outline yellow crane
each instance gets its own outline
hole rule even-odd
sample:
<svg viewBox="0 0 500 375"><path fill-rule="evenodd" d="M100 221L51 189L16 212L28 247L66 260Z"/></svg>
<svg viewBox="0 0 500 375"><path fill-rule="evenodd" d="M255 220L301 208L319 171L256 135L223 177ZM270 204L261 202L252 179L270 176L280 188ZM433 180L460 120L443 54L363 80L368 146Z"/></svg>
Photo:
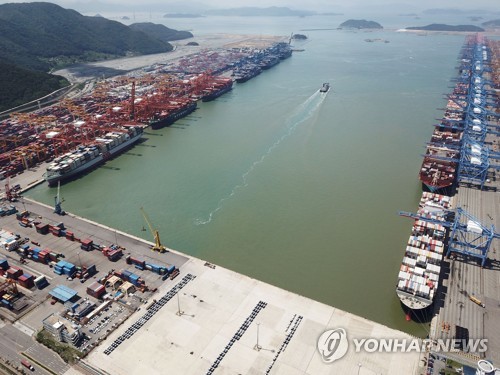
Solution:
<svg viewBox="0 0 500 375"><path fill-rule="evenodd" d="M153 245L152 249L153 251L157 251L161 253L165 252L168 250L161 244L160 240L160 236L158 230L154 229L150 221L148 216L142 206L140 209L147 224L155 240L155 245Z"/></svg>

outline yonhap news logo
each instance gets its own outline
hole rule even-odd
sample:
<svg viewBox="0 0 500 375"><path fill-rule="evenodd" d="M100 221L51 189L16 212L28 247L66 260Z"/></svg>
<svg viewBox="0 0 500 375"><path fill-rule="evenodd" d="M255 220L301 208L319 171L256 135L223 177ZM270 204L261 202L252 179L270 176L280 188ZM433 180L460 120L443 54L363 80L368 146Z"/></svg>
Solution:
<svg viewBox="0 0 500 375"><path fill-rule="evenodd" d="M430 350L438 353L455 352L458 350L465 352L480 353L486 353L488 345L488 339L434 339L436 340L412 338L411 339L399 338L356 338L348 339L346 330L343 328L337 328L324 331L319 337L317 343L317 348L324 363L331 363L345 356L351 344L353 345L355 353L363 352L368 353L395 353L424 352Z"/></svg>
<svg viewBox="0 0 500 375"><path fill-rule="evenodd" d="M325 363L331 363L343 357L347 352L349 346L346 330L342 328L338 328L325 331L319 338L317 344L318 350L321 355L322 359Z"/></svg>

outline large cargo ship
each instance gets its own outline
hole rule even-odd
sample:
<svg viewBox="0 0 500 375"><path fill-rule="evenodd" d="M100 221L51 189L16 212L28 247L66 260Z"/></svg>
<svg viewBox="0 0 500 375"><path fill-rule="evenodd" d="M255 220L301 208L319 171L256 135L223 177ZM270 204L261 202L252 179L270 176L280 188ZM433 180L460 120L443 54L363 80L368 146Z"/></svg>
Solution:
<svg viewBox="0 0 500 375"><path fill-rule="evenodd" d="M448 102L444 116L440 124L436 126L426 150L420 171L419 176L425 190L432 192L451 193L449 191L455 182L456 172L460 155L460 151L464 118L463 109L466 106L462 99L462 86L458 84Z"/></svg>
<svg viewBox="0 0 500 375"><path fill-rule="evenodd" d="M435 298L439 280L446 236L446 227L436 222L445 220L446 214L452 206L451 197L428 192L423 192L419 205L417 215L422 218L415 220L405 251L398 277L396 292L403 305L412 310L422 310L432 305ZM426 222L425 218L434 220Z"/></svg>
<svg viewBox="0 0 500 375"><path fill-rule="evenodd" d="M197 102L190 99L188 100L183 100L179 98L175 101L171 101L167 107L159 112L155 113L152 119L149 124L153 130L160 129L164 127L172 124L179 119L184 117L194 111L197 107Z"/></svg>
<svg viewBox="0 0 500 375"><path fill-rule="evenodd" d="M234 78L237 83L243 83L256 76L260 74L262 70L259 66L255 65L246 65L246 66L236 69L233 74L234 74Z"/></svg>
<svg viewBox="0 0 500 375"><path fill-rule="evenodd" d="M457 163L457 159L459 156L459 151L445 146L428 145L426 153L420 170L419 177L425 187L431 192L443 191L453 185L455 181Z"/></svg>
<svg viewBox="0 0 500 375"><path fill-rule="evenodd" d="M222 81L220 80L216 82L213 86L206 90L206 92L201 98L203 102L206 102L211 101L217 98L232 89L233 83L232 79L228 78Z"/></svg>
<svg viewBox="0 0 500 375"><path fill-rule="evenodd" d="M103 162L111 157L116 155L131 146L140 139L143 133L143 128L139 126L129 126L127 130L123 132L114 131L106 134L103 138L96 138L92 144L78 147L76 150L67 153L55 159L47 168L44 176L50 186L58 185L56 183L66 181L78 176Z"/></svg>

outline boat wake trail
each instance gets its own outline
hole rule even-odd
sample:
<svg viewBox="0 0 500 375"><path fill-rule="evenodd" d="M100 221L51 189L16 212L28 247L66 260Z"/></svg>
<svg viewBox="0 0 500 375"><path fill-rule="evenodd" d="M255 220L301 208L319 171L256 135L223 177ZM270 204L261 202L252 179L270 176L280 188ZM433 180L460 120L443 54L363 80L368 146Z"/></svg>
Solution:
<svg viewBox="0 0 500 375"><path fill-rule="evenodd" d="M326 97L326 93L321 93L317 91L306 100L306 101L299 105L291 115L286 119L285 133L272 144L262 155L259 159L252 163L246 172L242 176L242 183L235 186L228 195L220 199L216 208L210 212L206 219L197 218L194 223L197 225L202 225L210 223L217 212L221 209L226 201L235 195L238 189L245 187L248 185L247 179L254 169L260 164L287 138L292 134L298 126L313 116L320 106Z"/></svg>

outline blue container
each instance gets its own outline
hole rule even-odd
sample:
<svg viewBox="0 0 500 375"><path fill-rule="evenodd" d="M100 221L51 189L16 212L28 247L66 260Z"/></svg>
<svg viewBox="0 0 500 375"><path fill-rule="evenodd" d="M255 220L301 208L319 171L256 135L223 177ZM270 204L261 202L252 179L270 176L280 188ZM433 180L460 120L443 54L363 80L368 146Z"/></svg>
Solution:
<svg viewBox="0 0 500 375"><path fill-rule="evenodd" d="M1 260L0 261L0 268L4 270L7 270L9 267L8 261L5 259Z"/></svg>
<svg viewBox="0 0 500 375"><path fill-rule="evenodd" d="M134 274L129 271L125 270L124 271L123 269L122 274L126 279L130 279L131 275L132 275Z"/></svg>

